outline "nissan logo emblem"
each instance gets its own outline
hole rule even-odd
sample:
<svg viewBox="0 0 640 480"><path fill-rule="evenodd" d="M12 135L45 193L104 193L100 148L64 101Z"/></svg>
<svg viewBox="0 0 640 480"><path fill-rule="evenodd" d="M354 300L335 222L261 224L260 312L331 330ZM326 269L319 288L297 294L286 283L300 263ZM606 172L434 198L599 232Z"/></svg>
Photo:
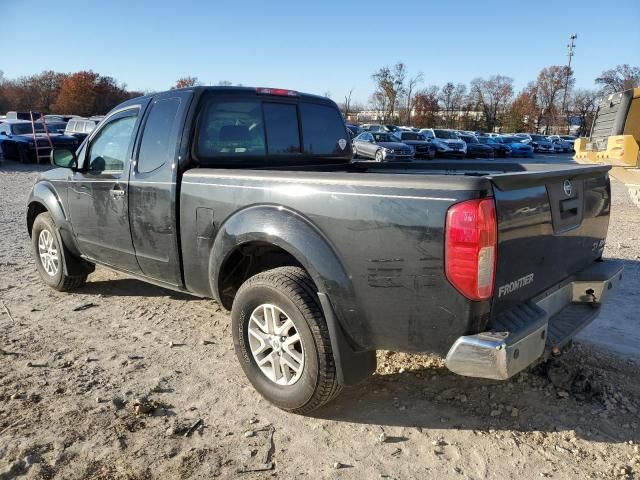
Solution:
<svg viewBox="0 0 640 480"><path fill-rule="evenodd" d="M567 197L570 197L572 193L572 185L570 181L569 180L565 180L563 184L563 188L564 192Z"/></svg>

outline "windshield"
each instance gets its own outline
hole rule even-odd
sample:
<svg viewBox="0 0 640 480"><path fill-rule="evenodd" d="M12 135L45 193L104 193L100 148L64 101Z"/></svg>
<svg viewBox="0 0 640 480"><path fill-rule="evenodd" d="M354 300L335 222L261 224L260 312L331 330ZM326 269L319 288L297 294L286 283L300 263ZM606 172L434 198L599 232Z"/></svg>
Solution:
<svg viewBox="0 0 640 480"><path fill-rule="evenodd" d="M461 135L460 138L467 143L479 143L477 139L475 137L468 135Z"/></svg>
<svg viewBox="0 0 640 480"><path fill-rule="evenodd" d="M374 140L377 142L392 142L397 141L388 133L373 133Z"/></svg>
<svg viewBox="0 0 640 480"><path fill-rule="evenodd" d="M549 140L545 137L541 135L531 135L532 140L535 141L547 141Z"/></svg>
<svg viewBox="0 0 640 480"><path fill-rule="evenodd" d="M399 135L402 140L412 140L425 141L426 137L418 133L408 132L406 132Z"/></svg>
<svg viewBox="0 0 640 480"><path fill-rule="evenodd" d="M563 136L559 137L565 140L572 140L572 141L576 139L576 137L570 136Z"/></svg>
<svg viewBox="0 0 640 480"><path fill-rule="evenodd" d="M477 139L479 143L486 144L492 144L497 143L495 140L489 137L478 137Z"/></svg>
<svg viewBox="0 0 640 480"><path fill-rule="evenodd" d="M33 132L31 123L18 123L11 125L11 130L14 135L19 135L30 134ZM35 123L35 129L36 133L44 133L44 129L42 125Z"/></svg>
<svg viewBox="0 0 640 480"><path fill-rule="evenodd" d="M435 129L434 131L435 135L437 138L448 139L459 139L459 138L454 132L446 130Z"/></svg>

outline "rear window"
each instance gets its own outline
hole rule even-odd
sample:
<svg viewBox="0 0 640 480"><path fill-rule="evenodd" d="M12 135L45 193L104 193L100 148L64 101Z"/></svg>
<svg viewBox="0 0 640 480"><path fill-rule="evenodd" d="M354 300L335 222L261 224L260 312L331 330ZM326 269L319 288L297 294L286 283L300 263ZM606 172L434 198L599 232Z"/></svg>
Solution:
<svg viewBox="0 0 640 480"><path fill-rule="evenodd" d="M264 115L266 128L267 148L269 155L283 155L300 153L300 138L298 124L298 118L296 105L290 104L266 103L264 106Z"/></svg>
<svg viewBox="0 0 640 480"><path fill-rule="evenodd" d="M290 164L320 156L331 157L339 156L350 162L349 138L342 118L335 107L320 104L280 102L275 98L238 98L210 95L205 102L198 121L198 131L194 146L194 156L202 166L211 166L242 163L249 164L274 163L278 162Z"/></svg>
<svg viewBox="0 0 640 480"><path fill-rule="evenodd" d="M345 127L342 118L339 113L335 108L325 105L302 103L300 109L304 141L304 148L305 152L315 155L329 155L342 154L345 152L346 144Z"/></svg>
<svg viewBox="0 0 640 480"><path fill-rule="evenodd" d="M223 158L230 159L237 159L248 158L266 155L266 146L261 101L219 101L211 100L205 107L199 129L197 144L197 157L204 162Z"/></svg>

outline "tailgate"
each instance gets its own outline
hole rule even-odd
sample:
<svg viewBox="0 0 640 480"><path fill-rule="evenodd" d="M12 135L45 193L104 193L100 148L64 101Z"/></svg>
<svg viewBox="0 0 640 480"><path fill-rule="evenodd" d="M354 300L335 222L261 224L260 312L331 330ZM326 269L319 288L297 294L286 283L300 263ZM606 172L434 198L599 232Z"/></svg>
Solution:
<svg viewBox="0 0 640 480"><path fill-rule="evenodd" d="M498 225L498 243L493 312L498 313L513 307L547 290L571 275L581 270L601 257L607 233L610 209L610 190L608 174L609 166L598 166L575 167L562 169L499 174L488 177L493 185Z"/></svg>

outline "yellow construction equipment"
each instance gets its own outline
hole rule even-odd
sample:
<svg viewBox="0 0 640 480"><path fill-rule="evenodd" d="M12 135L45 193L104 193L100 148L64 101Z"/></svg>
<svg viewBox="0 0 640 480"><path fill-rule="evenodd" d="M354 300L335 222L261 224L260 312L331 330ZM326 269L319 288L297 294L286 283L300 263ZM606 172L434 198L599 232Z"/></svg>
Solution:
<svg viewBox="0 0 640 480"><path fill-rule="evenodd" d="M601 100L597 108L589 138L578 138L574 143L575 160L580 161L586 160L597 163L606 163L614 166L636 168L640 167L640 87L617 93L611 94Z"/></svg>

